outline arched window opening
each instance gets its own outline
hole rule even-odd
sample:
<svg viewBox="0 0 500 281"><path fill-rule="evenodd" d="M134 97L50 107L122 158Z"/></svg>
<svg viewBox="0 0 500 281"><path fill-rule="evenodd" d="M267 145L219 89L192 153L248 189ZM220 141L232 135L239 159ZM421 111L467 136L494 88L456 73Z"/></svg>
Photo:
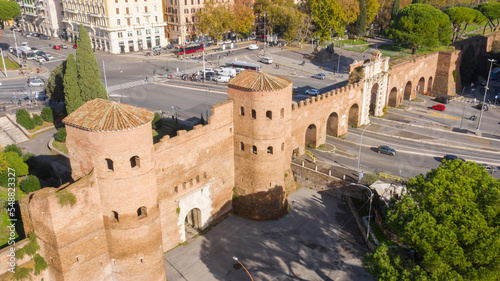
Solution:
<svg viewBox="0 0 500 281"><path fill-rule="evenodd" d="M252 118L255 119L256 119L256 111L252 109Z"/></svg>
<svg viewBox="0 0 500 281"><path fill-rule="evenodd" d="M140 160L138 156L134 156L130 158L130 160L131 168L135 168L135 167L139 168L140 166Z"/></svg>
<svg viewBox="0 0 500 281"><path fill-rule="evenodd" d="M281 118L284 118L285 111L283 107L281 110Z"/></svg>
<svg viewBox="0 0 500 281"><path fill-rule="evenodd" d="M257 147L256 146L252 146L252 152L253 154L257 154Z"/></svg>
<svg viewBox="0 0 500 281"><path fill-rule="evenodd" d="M272 119L272 111L267 111L266 114L266 118L270 119L271 121Z"/></svg>
<svg viewBox="0 0 500 281"><path fill-rule="evenodd" d="M105 161L106 161L107 169L110 171L114 171L114 165L112 160L108 158L106 158Z"/></svg>
<svg viewBox="0 0 500 281"><path fill-rule="evenodd" d="M242 142L240 142L240 150L243 151L244 151L244 143Z"/></svg>
<svg viewBox="0 0 500 281"><path fill-rule="evenodd" d="M245 116L245 112L244 107L240 107L240 115Z"/></svg>
<svg viewBox="0 0 500 281"><path fill-rule="evenodd" d="M111 217L114 221L119 222L119 216L117 212L115 211L111 211Z"/></svg>
<svg viewBox="0 0 500 281"><path fill-rule="evenodd" d="M175 186L174 191L176 193L178 193L178 186Z"/></svg>
<svg viewBox="0 0 500 281"><path fill-rule="evenodd" d="M271 146L270 145L267 149L267 153L269 154L273 154L273 147Z"/></svg>
<svg viewBox="0 0 500 281"><path fill-rule="evenodd" d="M196 182L199 183L200 182L200 178L198 174L196 177Z"/></svg>
<svg viewBox="0 0 500 281"><path fill-rule="evenodd" d="M141 219L147 217L147 208L145 206L141 206L141 207L137 209L137 214L139 219Z"/></svg>

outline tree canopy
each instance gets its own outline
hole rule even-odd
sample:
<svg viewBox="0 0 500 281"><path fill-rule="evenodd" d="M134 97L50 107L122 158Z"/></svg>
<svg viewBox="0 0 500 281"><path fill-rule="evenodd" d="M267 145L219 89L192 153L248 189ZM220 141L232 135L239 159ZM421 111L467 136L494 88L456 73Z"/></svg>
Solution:
<svg viewBox="0 0 500 281"><path fill-rule="evenodd" d="M56 68L52 70L45 86L46 94L50 99L57 102L64 101L64 90L63 79L66 67L66 61L62 61Z"/></svg>
<svg viewBox="0 0 500 281"><path fill-rule="evenodd" d="M483 23L486 19L481 13L480 11L465 7L454 7L449 9L445 10L445 12L448 16L453 26L453 31L452 40L453 42L457 39L459 35L464 33L468 25L473 23L478 24ZM465 26L461 28L463 23Z"/></svg>
<svg viewBox="0 0 500 281"><path fill-rule="evenodd" d="M425 46L433 47L440 45L438 44L448 45L450 41L452 33L452 28L448 16L444 13L426 4L411 4L404 8L397 14L396 19L391 22L389 29L390 38L401 44L407 44L413 48L413 53L415 53L416 49Z"/></svg>
<svg viewBox="0 0 500 281"><path fill-rule="evenodd" d="M78 83L78 77L77 73L76 64L72 54L69 54L66 61L66 70L63 81L64 86L65 102L66 110L67 114L70 114L84 104L84 102L80 94L81 92Z"/></svg>
<svg viewBox="0 0 500 281"><path fill-rule="evenodd" d="M315 31L314 36L320 37L320 41L329 40L332 34L337 33L343 35L345 28L346 24L354 22L348 22L346 14L343 7L340 3L335 0L309 0L307 4L311 14L311 18L313 22L315 27Z"/></svg>
<svg viewBox="0 0 500 281"><path fill-rule="evenodd" d="M500 274L500 190L500 181L494 178L481 166L473 162L464 162L460 160L446 161L439 167L428 172L426 176L420 175L410 180L407 185L408 193L399 200L391 203L386 217L388 225L398 234L400 241L415 252L403 248L389 249L384 246L378 248L375 253L367 255L365 262L376 278L388 280L496 280Z"/></svg>
<svg viewBox="0 0 500 281"><path fill-rule="evenodd" d="M229 10L228 4L223 4L217 5L214 0L210 0L205 2L203 8L196 13L198 20L196 24L197 27L202 33L210 35L213 38L217 40L222 40L224 34L230 30L232 22L232 16Z"/></svg>
<svg viewBox="0 0 500 281"><path fill-rule="evenodd" d="M487 20L485 26L483 30L483 36L487 26L489 26L491 31L496 31L497 28L500 24L499 17L500 19L500 3L498 2L487 2L478 6L477 9L485 16Z"/></svg>
<svg viewBox="0 0 500 281"><path fill-rule="evenodd" d="M0 0L0 23L4 21L8 21L13 19L20 15L21 13L19 4L14 1Z"/></svg>

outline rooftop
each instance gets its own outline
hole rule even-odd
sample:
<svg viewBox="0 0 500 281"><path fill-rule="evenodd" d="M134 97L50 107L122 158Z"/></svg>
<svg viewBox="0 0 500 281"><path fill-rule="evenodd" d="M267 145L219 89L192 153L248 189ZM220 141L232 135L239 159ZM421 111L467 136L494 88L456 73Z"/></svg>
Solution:
<svg viewBox="0 0 500 281"><path fill-rule="evenodd" d="M146 109L102 99L94 99L94 100L87 102L64 119L63 122L67 125L90 131L102 132L119 131L127 130L136 128L151 122L154 116L152 112Z"/></svg>
<svg viewBox="0 0 500 281"><path fill-rule="evenodd" d="M266 73L249 70L245 70L228 82L228 87L238 88L247 90L260 92L261 91L275 91L283 89L290 85L292 81L280 76L272 76Z"/></svg>

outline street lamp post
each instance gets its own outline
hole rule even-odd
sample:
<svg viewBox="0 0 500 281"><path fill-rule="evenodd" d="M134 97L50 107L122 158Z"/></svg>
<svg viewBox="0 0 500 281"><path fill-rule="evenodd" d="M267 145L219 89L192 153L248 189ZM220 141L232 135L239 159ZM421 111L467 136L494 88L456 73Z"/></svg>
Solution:
<svg viewBox="0 0 500 281"><path fill-rule="evenodd" d="M236 256L233 256L233 259L239 263L245 270L251 279L253 281L253 279L249 272L245 267L238 259Z"/></svg>
<svg viewBox="0 0 500 281"><path fill-rule="evenodd" d="M370 226L371 210L373 194L372 190L368 187L362 185L358 185L358 186L363 187L369 190L370 192L370 196L369 211L368 218L367 233L366 240L368 244L369 235L371 227Z"/></svg>
<svg viewBox="0 0 500 281"><path fill-rule="evenodd" d="M476 131L476 135L479 135L480 133L480 126L484 109L485 101L488 89L489 89L489 82L491 74L492 67L496 60L492 59L487 60L491 62L489 71L488 78L485 88L485 92L483 98L480 115L477 128Z"/></svg>
<svg viewBox="0 0 500 281"><path fill-rule="evenodd" d="M121 94L121 101L119 102L123 102L123 85L124 84L120 83L121 91L120 90ZM120 77L121 75L122 77L122 75L123 69L122 71L121 66L119 66Z"/></svg>
<svg viewBox="0 0 500 281"><path fill-rule="evenodd" d="M361 180L360 173L360 163L361 155L362 139L363 135L365 131L371 124L370 122L364 129L361 134L360 141L359 151L358 156L357 170L358 174L358 184Z"/></svg>

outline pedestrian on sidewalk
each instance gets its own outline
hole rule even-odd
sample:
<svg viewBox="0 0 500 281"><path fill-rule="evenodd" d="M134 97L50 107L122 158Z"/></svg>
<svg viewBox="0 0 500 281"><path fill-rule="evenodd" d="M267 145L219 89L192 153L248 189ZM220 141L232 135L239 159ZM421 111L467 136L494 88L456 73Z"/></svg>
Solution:
<svg viewBox="0 0 500 281"><path fill-rule="evenodd" d="M146 82L148 82L148 76L146 76L145 79Z"/></svg>

